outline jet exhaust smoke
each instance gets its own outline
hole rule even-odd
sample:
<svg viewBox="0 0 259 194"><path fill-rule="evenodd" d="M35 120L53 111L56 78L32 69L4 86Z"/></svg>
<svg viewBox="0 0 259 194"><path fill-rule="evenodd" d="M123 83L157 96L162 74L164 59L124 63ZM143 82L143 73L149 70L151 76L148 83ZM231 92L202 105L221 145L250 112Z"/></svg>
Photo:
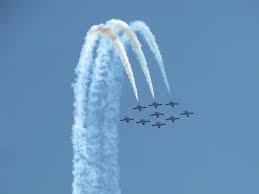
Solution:
<svg viewBox="0 0 259 194"><path fill-rule="evenodd" d="M141 65L141 67L143 71L148 85L152 96L154 99L154 91L152 82L149 70L148 69L147 62L141 47L141 45L136 34L132 31L128 25L128 24L121 20L117 20L113 19L109 21L108 21L106 25L114 29L114 28L118 28L122 30L125 34L127 39L127 42L125 43L129 43L131 45L132 49L136 54L139 61Z"/></svg>
<svg viewBox="0 0 259 194"><path fill-rule="evenodd" d="M97 56L95 60L95 68L92 75L92 81L89 90L88 98L89 100L87 105L88 109L86 114L87 118L85 125L88 130L88 134L92 134L87 141L90 149L88 150L91 155L91 160L87 163L91 172L94 172L94 179L92 179L91 185L86 185L85 188L89 188L86 193L107 194L120 194L119 179L118 148L118 130L117 126L119 113L120 95L120 90L122 81L122 67L118 55L113 54L116 49L112 46L112 42L104 37L100 40L100 44L97 50Z"/></svg>
<svg viewBox="0 0 259 194"><path fill-rule="evenodd" d="M171 95L171 91L170 86L168 82L167 76L164 65L161 53L160 52L158 45L157 45L155 37L149 28L144 22L140 21L135 21L130 24L130 28L134 31L136 32L140 32L140 33L143 37L147 43L150 49L154 55L156 60L157 60L159 67L161 73L165 84L168 91L169 95Z"/></svg>
<svg viewBox="0 0 259 194"><path fill-rule="evenodd" d="M138 95L134 75L126 52L122 42L118 36L109 25L100 24L91 27L87 34L83 45L78 64L75 70L76 78L73 85L75 98L74 107L74 123L72 129L73 159L73 175L74 177L72 186L73 190L73 194L121 194L119 183L118 142L118 122L120 103L120 94L122 85L123 73L123 68L127 74L137 101ZM121 28L128 37L125 41L130 43L137 55L149 85L149 89L154 97L152 82L147 66L146 60L141 49L141 45L136 37L122 21L115 25L116 21L113 27ZM96 47L96 58L93 60L93 53Z"/></svg>
<svg viewBox="0 0 259 194"><path fill-rule="evenodd" d="M75 71L77 75L77 77L74 84L73 83L75 97L74 108L75 106L74 115L74 121L72 139L74 155L73 160L73 173L74 177L73 184L73 194L83 194L87 193L92 194L100 194L101 188L101 170L99 162L101 156L97 153L100 153L100 133L99 119L98 113L103 112L99 110L101 106L96 105L97 101L101 100L101 96L107 96L103 94L105 90L98 87L101 78L105 71L101 70L101 65L93 67L93 52L97 39L100 38L97 33L103 33L111 40L115 47L125 68L131 82L136 97L138 100L138 95L132 70L123 45L114 33L108 28L103 28L102 25L98 25L91 28L87 34L81 53L78 65ZM105 45L103 44L97 52L102 53L106 50ZM99 54L104 58L105 58L104 54ZM104 66L109 65L105 61ZM102 79L105 80L105 75ZM95 108L99 106L99 109Z"/></svg>
<svg viewBox="0 0 259 194"><path fill-rule="evenodd" d="M110 53L110 63L109 70L107 76L107 92L105 100L106 104L103 109L103 112L105 116L103 121L102 134L102 141L103 149L102 147L103 153L102 152L103 159L102 168L102 172L104 191L103 193L112 194L120 194L119 179L120 178L119 171L119 166L118 159L119 155L118 146L118 121L120 106L120 98L123 76L123 70L119 58L117 54L113 49ZM101 52L98 57L102 58ZM111 45L109 48L112 49Z"/></svg>
<svg viewBox="0 0 259 194"><path fill-rule="evenodd" d="M111 28L101 25L103 26L99 26L93 30L93 33L97 33L96 32L102 33L109 37L113 42L113 43L119 54L119 56L121 60L126 72L128 76L128 78L132 86L134 94L138 102L138 95L137 88L135 83L135 79L133 73L132 68L123 45L118 36L113 32Z"/></svg>

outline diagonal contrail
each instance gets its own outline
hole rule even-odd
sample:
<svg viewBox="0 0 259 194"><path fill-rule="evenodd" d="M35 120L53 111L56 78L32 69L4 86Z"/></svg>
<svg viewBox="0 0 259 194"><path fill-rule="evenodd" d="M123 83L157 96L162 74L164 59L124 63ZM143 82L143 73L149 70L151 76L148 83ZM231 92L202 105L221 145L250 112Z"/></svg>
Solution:
<svg viewBox="0 0 259 194"><path fill-rule="evenodd" d="M154 98L154 91L151 77L148 68L146 59L142 50L142 48L137 36L136 35L134 31L132 31L128 24L121 20L115 19L111 19L113 20L109 20L106 24L106 26L108 26L114 29L116 29L117 28L122 30L126 36L127 40L126 42L130 44L132 48L133 51L135 52L140 63L150 90L151 93L153 98Z"/></svg>
<svg viewBox="0 0 259 194"><path fill-rule="evenodd" d="M140 33L144 38L153 54L154 54L155 58L157 61L165 84L168 91L169 95L171 95L171 90L168 81L164 65L161 53L160 52L158 45L157 45L155 37L149 28L144 22L140 21L135 21L130 24L130 28L134 31L136 32L140 32Z"/></svg>

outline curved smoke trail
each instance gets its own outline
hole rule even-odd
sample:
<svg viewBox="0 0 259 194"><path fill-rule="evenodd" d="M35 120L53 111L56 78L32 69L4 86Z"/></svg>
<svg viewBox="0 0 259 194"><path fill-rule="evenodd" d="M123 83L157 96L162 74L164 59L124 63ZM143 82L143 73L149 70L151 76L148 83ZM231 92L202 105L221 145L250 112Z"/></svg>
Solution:
<svg viewBox="0 0 259 194"><path fill-rule="evenodd" d="M140 21L135 21L130 24L130 28L134 31L136 32L140 32L140 33L144 38L153 54L154 54L155 58L157 61L164 81L168 91L169 95L171 95L171 90L168 81L164 65L161 53L160 52L158 45L157 45L155 37L149 28L144 22Z"/></svg>
<svg viewBox="0 0 259 194"><path fill-rule="evenodd" d="M120 102L120 94L124 68L133 89L135 96L138 101L138 95L134 77L128 57L123 44L117 34L113 32L111 26L100 24L91 28L88 32L83 46L78 64L75 71L77 76L74 85L74 93L75 97L74 108L74 123L72 131L73 133L72 139L74 155L73 160L73 173L74 177L73 184L73 194L120 194L119 179L118 146L118 122ZM125 25L120 22L121 28L132 42L132 46L136 51L139 60L144 68L147 81L149 80L149 88L153 90L152 82L146 65L146 61L142 51L141 46L138 40L128 29L124 29ZM153 38L149 44L155 52L159 52L151 46L155 43ZM95 60L93 60L93 51L97 47ZM146 40L149 41L147 31ZM98 45L96 43L100 40Z"/></svg>
<svg viewBox="0 0 259 194"><path fill-rule="evenodd" d="M127 74L130 82L133 89L133 91L137 100L138 100L138 96L137 87L136 87L134 75L132 70L131 65L127 56L126 52L122 43L119 38L112 30L112 29L106 26L101 26L99 25L94 31L93 29L93 33L100 32L108 36L113 42L113 43L119 54L119 56L121 60Z"/></svg>
<svg viewBox="0 0 259 194"><path fill-rule="evenodd" d="M153 98L154 98L154 91L152 81L148 68L146 59L142 50L142 48L137 36L136 35L130 28L128 25L128 24L121 20L113 19L107 22L106 26L108 26L114 29L114 28L118 28L122 30L125 34L128 41L125 43L129 43L131 46L133 51L135 52L140 63L150 90L151 93Z"/></svg>
<svg viewBox="0 0 259 194"><path fill-rule="evenodd" d="M102 75L101 66L93 67L93 51L99 37L97 33L101 33L110 38L117 51L130 80L136 97L138 100L138 95L132 70L123 45L117 37L117 35L113 33L111 29L102 27L104 25L98 25L91 28L87 34L81 53L78 65L75 71L77 75L74 85L75 102L74 103L75 110L74 111L74 120L72 141L74 154L73 161L73 173L74 177L73 184L73 194L83 194L87 193L92 194L101 194L101 178L100 163L97 162L100 161L100 142L99 123L98 118L100 118L99 113L103 113L100 108L101 106L95 104L101 100L101 96L107 96L101 93L106 91L98 88L98 81ZM101 47L101 51L96 52L102 52L106 49ZM99 106L99 109L95 108Z"/></svg>

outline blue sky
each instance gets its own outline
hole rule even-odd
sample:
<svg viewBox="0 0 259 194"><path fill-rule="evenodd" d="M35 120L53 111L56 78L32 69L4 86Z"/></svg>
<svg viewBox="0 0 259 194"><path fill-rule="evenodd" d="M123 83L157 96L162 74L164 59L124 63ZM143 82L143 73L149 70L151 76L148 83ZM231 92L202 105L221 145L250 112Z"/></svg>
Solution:
<svg viewBox="0 0 259 194"><path fill-rule="evenodd" d="M172 98L178 101L181 105L173 111L167 108L160 108L167 114L177 114L186 109L196 112L192 118L179 120L175 125L168 125L160 129L135 125L125 125L120 122L120 146L121 188L123 194L241 194L246 193L255 194L259 192L259 169L258 142L259 78L258 38L259 4L256 0L218 1L192 0L176 1L117 1L50 1L28 0L21 2L13 0L9 1L1 1L0 28L0 186L0 193L9 194L71 194L72 172L72 157L71 130L73 119L73 92L71 85L75 77L74 70L76 66L85 34L91 25L100 23L112 18L119 18L128 22L136 19L145 21L156 36L165 64L172 91ZM167 102L169 98L154 59L141 39L148 60L157 98L160 102ZM149 114L148 110L142 115L131 110L136 103L128 82L125 78L122 94L121 107L121 116L128 114L137 118ZM141 103L146 104L152 101L142 72L134 56L129 52L134 67Z"/></svg>

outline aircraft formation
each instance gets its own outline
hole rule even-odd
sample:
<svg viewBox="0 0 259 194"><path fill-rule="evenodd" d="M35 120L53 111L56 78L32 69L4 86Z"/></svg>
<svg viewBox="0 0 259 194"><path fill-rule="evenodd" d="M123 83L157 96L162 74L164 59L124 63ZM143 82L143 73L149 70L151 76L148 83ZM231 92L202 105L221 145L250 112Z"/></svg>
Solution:
<svg viewBox="0 0 259 194"><path fill-rule="evenodd" d="M137 110L141 112L143 110L148 108L149 107L153 107L157 110L159 106L169 106L172 108L180 104L171 100L169 103L163 104L156 102L152 102L154 103L147 105L149 106L143 106L139 104L135 107L131 108L134 110ZM159 118L166 115L165 114L161 112L156 111L148 116L153 117L157 119L161 119ZM181 117L171 116L169 117L164 119L164 121L170 121L173 123L177 120L181 119L179 118ZM142 118L141 119L136 121L137 124L140 124L144 126L146 123L150 123L152 121ZM120 120L120 121L128 123L131 121L134 122L135 119L127 116L126 116ZM155 123L150 126L161 128L161 126L166 125L166 123L158 121L155 122ZM184 116L189 117L195 113L191 112L187 111L182 112L179 116Z"/></svg>

